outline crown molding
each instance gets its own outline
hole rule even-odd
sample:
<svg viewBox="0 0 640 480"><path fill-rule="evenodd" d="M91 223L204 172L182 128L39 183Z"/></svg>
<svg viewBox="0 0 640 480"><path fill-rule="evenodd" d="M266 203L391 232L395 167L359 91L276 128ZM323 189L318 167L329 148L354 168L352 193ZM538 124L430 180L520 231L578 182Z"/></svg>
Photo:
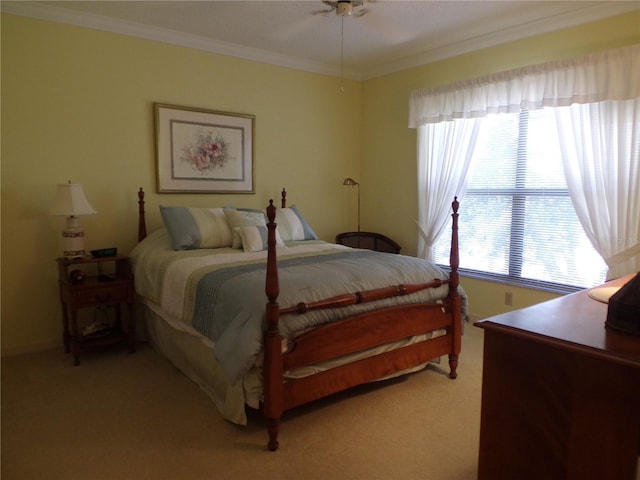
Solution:
<svg viewBox="0 0 640 480"><path fill-rule="evenodd" d="M362 73L362 79L366 80L408 69L418 67L467 53L534 36L576 26L598 20L640 10L640 4L635 1L610 3L606 1L583 7L580 11L561 14L483 35L470 39L445 45L436 46L391 62L386 63L377 68L368 70Z"/></svg>
<svg viewBox="0 0 640 480"><path fill-rule="evenodd" d="M330 76L342 76L347 79L361 81L362 77L361 73L347 68L341 73L340 69L334 65L321 63L230 43L220 41L163 28L154 27L124 20L70 10L62 7L48 5L44 3L9 1L1 1L0 6L0 11L10 14L92 29L150 40L248 60Z"/></svg>
<svg viewBox="0 0 640 480"><path fill-rule="evenodd" d="M455 56L544 33L574 26L640 9L638 2L600 2L566 14L562 14L458 42L435 46L380 65L373 69L362 71L347 68L343 71L337 66L279 54L271 52L175 31L93 14L79 12L44 3L11 1L1 1L0 11L4 13L99 30L180 46L272 65L358 81L366 80L408 69L417 67Z"/></svg>

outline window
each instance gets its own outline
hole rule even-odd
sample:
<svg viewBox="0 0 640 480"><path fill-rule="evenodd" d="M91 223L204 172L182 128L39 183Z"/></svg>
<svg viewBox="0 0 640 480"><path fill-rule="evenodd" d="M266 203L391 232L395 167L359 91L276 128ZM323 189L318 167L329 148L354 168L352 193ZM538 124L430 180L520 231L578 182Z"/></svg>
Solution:
<svg viewBox="0 0 640 480"><path fill-rule="evenodd" d="M566 185L555 126L554 113L551 108L531 111L523 110L519 113L492 115L481 119L481 125L471 164L468 190L461 203L460 214L460 267L467 273L523 285L565 292L596 285L604 281L607 266L592 246L577 218ZM448 228L435 247L436 263L448 264L450 232Z"/></svg>

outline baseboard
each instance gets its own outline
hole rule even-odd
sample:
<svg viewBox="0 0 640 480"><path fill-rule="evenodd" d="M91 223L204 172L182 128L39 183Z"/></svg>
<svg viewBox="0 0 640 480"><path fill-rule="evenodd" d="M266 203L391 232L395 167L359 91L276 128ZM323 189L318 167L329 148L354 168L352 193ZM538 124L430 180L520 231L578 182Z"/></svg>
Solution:
<svg viewBox="0 0 640 480"><path fill-rule="evenodd" d="M17 346L11 347L3 347L0 352L0 357L7 357L27 354L40 352L52 349L57 348L63 349L60 342L49 341L40 343Z"/></svg>

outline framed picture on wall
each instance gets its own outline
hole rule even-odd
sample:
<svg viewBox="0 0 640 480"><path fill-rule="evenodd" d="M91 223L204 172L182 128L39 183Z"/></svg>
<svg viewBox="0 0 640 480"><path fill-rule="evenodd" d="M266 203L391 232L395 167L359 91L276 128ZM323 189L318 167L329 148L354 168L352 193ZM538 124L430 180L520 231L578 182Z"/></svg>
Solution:
<svg viewBox="0 0 640 480"><path fill-rule="evenodd" d="M253 144L255 117L251 115L208 110L154 103L157 171L157 189L159 193L254 193L254 165Z"/></svg>

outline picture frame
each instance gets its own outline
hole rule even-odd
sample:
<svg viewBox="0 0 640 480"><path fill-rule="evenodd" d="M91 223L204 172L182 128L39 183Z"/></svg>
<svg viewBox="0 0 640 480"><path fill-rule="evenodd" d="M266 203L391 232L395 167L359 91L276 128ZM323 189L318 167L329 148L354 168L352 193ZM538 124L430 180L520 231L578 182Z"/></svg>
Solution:
<svg viewBox="0 0 640 480"><path fill-rule="evenodd" d="M157 189L158 193L255 193L254 184L254 152L253 148L255 115L234 113L155 103L154 108L156 149Z"/></svg>

